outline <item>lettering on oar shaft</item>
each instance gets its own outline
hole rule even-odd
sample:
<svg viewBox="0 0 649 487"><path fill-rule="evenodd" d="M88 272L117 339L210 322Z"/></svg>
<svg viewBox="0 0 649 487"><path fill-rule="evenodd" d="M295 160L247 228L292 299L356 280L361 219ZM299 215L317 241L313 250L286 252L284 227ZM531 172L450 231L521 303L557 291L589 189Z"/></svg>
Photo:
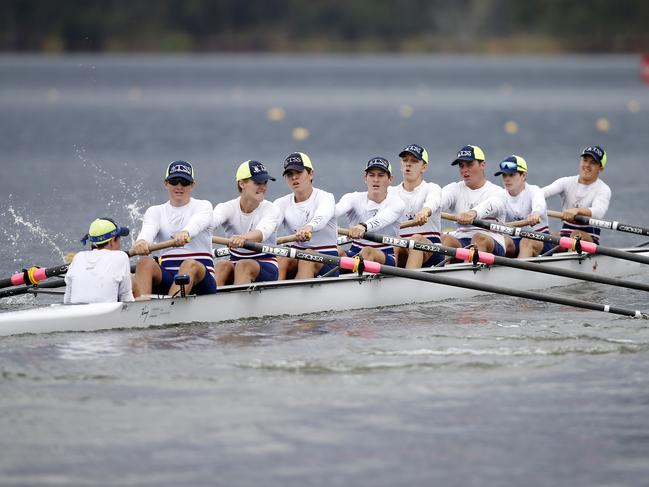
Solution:
<svg viewBox="0 0 649 487"><path fill-rule="evenodd" d="M643 233L642 229L635 227L623 224L618 224L618 229L622 231L634 233L638 234L642 234Z"/></svg>

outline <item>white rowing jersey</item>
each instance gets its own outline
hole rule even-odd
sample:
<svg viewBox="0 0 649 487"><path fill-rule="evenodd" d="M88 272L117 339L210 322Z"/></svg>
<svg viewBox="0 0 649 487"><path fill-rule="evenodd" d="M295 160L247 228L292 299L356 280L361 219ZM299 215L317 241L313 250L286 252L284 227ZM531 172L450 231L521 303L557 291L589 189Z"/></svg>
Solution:
<svg viewBox="0 0 649 487"><path fill-rule="evenodd" d="M136 240L143 240L152 243L173 239L176 233L187 230L191 238L190 242L181 247L174 247L163 250L161 254L161 264L165 262L165 267L171 270L177 270L184 259L194 259L204 264L210 274L214 277L212 245L211 238L213 233L212 218L212 204L208 201L191 198L187 204L179 207L173 206L169 202L151 207L145 212L142 229Z"/></svg>
<svg viewBox="0 0 649 487"><path fill-rule="evenodd" d="M213 213L213 223L214 228L221 226L227 238L237 235L242 235L258 229L262 234L262 244L276 245L276 231L282 219L281 210L277 205L264 199L256 209L249 213L243 213L240 204L240 197L215 206ZM234 261L245 258L271 262L277 265L275 256L256 252L242 248L230 249L230 260Z"/></svg>
<svg viewBox="0 0 649 487"><path fill-rule="evenodd" d="M95 249L93 250L80 252L75 255L65 275L66 288L64 298L64 304L115 302L126 302L134 300L132 289L130 266L128 255L124 252L106 249Z"/></svg>
<svg viewBox="0 0 649 487"><path fill-rule="evenodd" d="M337 239L337 222L335 214L335 199L333 194L313 187L312 193L306 201L296 203L293 193L279 198L273 202L280 208L283 218L283 224L287 234L295 234L299 229L308 225L313 228L312 236L309 241L292 243L292 245L301 249L312 249L318 251L335 251Z"/></svg>
<svg viewBox="0 0 649 487"><path fill-rule="evenodd" d="M397 194L389 192L384 200L379 203L369 200L366 192L355 192L344 194L336 205L336 217L346 216L351 227L361 223L367 224L367 232L377 232L390 236L399 236L400 226L405 208L405 204ZM380 244L363 239L354 240L355 245L359 247L369 246L382 250L391 248L391 246Z"/></svg>
<svg viewBox="0 0 649 487"><path fill-rule="evenodd" d="M600 219L604 218L609 206L611 195L611 191L608 185L600 179L589 185L582 184L578 182L579 176L561 177L549 185L543 188L545 199L557 195L561 197L563 210L570 208L588 208L592 213L592 218L596 219Z"/></svg>
<svg viewBox="0 0 649 487"><path fill-rule="evenodd" d="M481 188L471 189L467 187L464 181L449 183L442 190L442 208L453 214L460 214L472 210L476 210L478 219L492 220L504 222L505 216L505 199L506 191L502 188L487 180ZM504 248L505 244L504 235L489 231L470 225L458 225L456 230L451 234L457 238L471 238L478 233L486 234L492 238ZM487 203L476 209L483 202Z"/></svg>
<svg viewBox="0 0 649 487"><path fill-rule="evenodd" d="M400 236L406 238L419 234L426 237L440 237L441 227L441 213L442 191L440 186L431 182L422 181L413 191L409 191L404 188L402 183L397 186L390 186L387 191L398 195L405 204L405 208L403 217L405 221L412 220L424 207L429 208L432 212L428 220L424 225L408 228L400 229Z"/></svg>
<svg viewBox="0 0 649 487"><path fill-rule="evenodd" d="M533 212L537 212L541 218L540 222L532 226L532 229L537 232L546 232L548 228L547 206L543 191L539 186L531 185L526 182L524 188L518 195L514 196L505 191L505 213L504 222L510 222L524 220ZM484 202L477 206L480 210Z"/></svg>

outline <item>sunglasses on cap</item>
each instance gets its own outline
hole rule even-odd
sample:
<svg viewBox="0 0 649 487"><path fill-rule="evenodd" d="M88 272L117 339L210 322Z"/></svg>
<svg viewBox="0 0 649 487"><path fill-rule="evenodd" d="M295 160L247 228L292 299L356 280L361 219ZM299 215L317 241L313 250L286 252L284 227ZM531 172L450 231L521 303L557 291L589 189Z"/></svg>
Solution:
<svg viewBox="0 0 649 487"><path fill-rule="evenodd" d="M173 186L175 186L179 184L183 186L184 187L191 185L193 183L186 179L179 177L176 177L168 179L167 178L166 182Z"/></svg>
<svg viewBox="0 0 649 487"><path fill-rule="evenodd" d="M516 162L512 161L502 161L499 166L500 166L500 169L517 171L518 173L518 165Z"/></svg>

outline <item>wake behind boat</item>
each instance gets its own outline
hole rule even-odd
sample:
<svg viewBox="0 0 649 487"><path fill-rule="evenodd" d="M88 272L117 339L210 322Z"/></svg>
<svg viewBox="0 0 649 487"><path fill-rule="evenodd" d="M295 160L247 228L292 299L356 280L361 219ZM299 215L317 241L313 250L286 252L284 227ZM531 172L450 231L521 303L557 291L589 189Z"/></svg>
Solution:
<svg viewBox="0 0 649 487"><path fill-rule="evenodd" d="M368 274L361 276L350 274L341 277L259 283L250 285L224 286L214 295L181 297L153 296L149 299L135 302L68 305L56 304L34 309L0 313L0 336L28 333L44 333L68 331L89 331L125 328L141 328L201 322L215 323L266 316L297 315L330 311L339 311L469 298L484 293L475 290L419 281L403 277ZM418 271L422 273L456 278L488 285L503 285L518 290L540 290L574 283L576 281L565 277L527 272L500 266L477 266L463 263ZM567 253L548 257L531 258L526 261L568 270L584 272L612 277L625 277L642 272L644 264L603 255ZM639 255L649 256L649 248L629 248L623 250Z"/></svg>

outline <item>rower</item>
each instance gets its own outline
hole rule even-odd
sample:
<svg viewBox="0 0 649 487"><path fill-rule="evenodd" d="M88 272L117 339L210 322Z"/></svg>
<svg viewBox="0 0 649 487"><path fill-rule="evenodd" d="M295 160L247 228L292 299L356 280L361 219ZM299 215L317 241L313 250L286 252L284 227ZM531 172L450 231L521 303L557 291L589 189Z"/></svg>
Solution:
<svg viewBox="0 0 649 487"><path fill-rule="evenodd" d="M291 246L301 250L310 250L329 255L337 256L337 223L335 215L335 198L333 194L313 187L314 171L312 161L306 153L296 152L286 156L283 164L284 170L283 175L292 193L277 199L273 202L280 208L282 215L282 221L287 233L296 235L298 241ZM279 280L295 278L300 279L312 278L326 274L330 276L338 276L338 269L331 266L315 262L278 257Z"/></svg>
<svg viewBox="0 0 649 487"><path fill-rule="evenodd" d="M405 205L398 195L388 192L388 187L392 181L392 167L388 160L382 157L374 157L366 163L364 180L368 188L367 192L356 192L344 194L336 205L336 217L345 215L349 221L349 236L354 240L347 256L359 255L365 259L392 266L396 265L393 247L389 245L375 244L374 242L361 239L366 232L376 232L395 237L399 235L399 224L403 217Z"/></svg>
<svg viewBox="0 0 649 487"><path fill-rule="evenodd" d="M144 295L152 293L174 295L180 291L180 286L174 282L176 274L186 274L190 276L190 282L185 287L185 292L199 295L216 293L211 239L212 233L212 206L209 201L196 199L191 196L196 185L194 169L190 163L183 161L174 161L167 168L164 180L164 186L170 198L166 203L148 208L144 215L142 228L133 247L134 254L145 256L150 253L149 245L172 238L178 246L163 251L159 263L151 257L141 257L137 264L134 282L137 290Z"/></svg>
<svg viewBox="0 0 649 487"><path fill-rule="evenodd" d="M216 268L217 285L233 284L246 284L254 282L273 281L278 279L278 268L277 259L274 255L255 252L242 248L245 240L272 245L276 245L276 234L277 228L282 219L281 210L277 205L264 199L269 180L276 181L268 172L265 165L258 161L249 160L240 164L236 173L236 180L239 197L214 206L212 223L214 228L222 226L229 240L230 259L218 262Z"/></svg>
<svg viewBox="0 0 649 487"><path fill-rule="evenodd" d="M131 275L129 258L127 254L121 251L121 237L129 236L129 228L118 226L111 218L100 218L93 221L90 226L88 232L81 241L84 245L90 240L91 250L76 253L65 275L66 290L64 296L64 304L115 302L128 302L134 300L132 289Z"/></svg>
<svg viewBox="0 0 649 487"><path fill-rule="evenodd" d="M548 226L547 208L544 194L540 187L527 183L528 166L526 161L523 157L516 155L511 155L499 163L499 170L493 175L502 177L503 185L507 193L506 198L505 222L526 220L534 232L549 233ZM537 256L548 251L554 246L550 242L545 244L541 241L518 237L511 237L506 235L506 256L522 258Z"/></svg>
<svg viewBox="0 0 649 487"><path fill-rule="evenodd" d="M599 178L607 163L607 153L599 146L591 146L584 149L580 156L579 175L559 178L549 185L542 188L546 199L559 194L562 200L562 218L564 222L560 232L561 236L574 237L578 236L583 240L599 244L600 228L576 223L573 218L578 215L596 219L603 219L608 208L611 196L611 191L608 185Z"/></svg>
<svg viewBox="0 0 649 487"><path fill-rule="evenodd" d="M487 180L485 176L486 161L483 150L479 146L468 145L461 148L451 165L457 165L462 181L448 184L442 190L442 208L457 215L458 226L456 230L442 236L442 242L445 246L457 248L473 245L480 251L485 251L500 256L505 256L505 241L503 235L478 228L470 225L475 218L496 220L503 221L505 210L505 190ZM493 204L483 207L479 212L475 209L477 205L494 196Z"/></svg>
<svg viewBox="0 0 649 487"><path fill-rule="evenodd" d="M424 174L428 168L429 160L428 153L421 145L411 144L403 149L399 154L403 181L397 186L390 186L389 192L396 194L401 198L405 205L404 219L416 221L417 226L401 229L399 235L403 238L409 238L425 244L439 244L441 227L441 187L434 183L424 181ZM400 247L394 247L396 260L399 267L413 268L432 267L443 261L443 254L408 249Z"/></svg>

